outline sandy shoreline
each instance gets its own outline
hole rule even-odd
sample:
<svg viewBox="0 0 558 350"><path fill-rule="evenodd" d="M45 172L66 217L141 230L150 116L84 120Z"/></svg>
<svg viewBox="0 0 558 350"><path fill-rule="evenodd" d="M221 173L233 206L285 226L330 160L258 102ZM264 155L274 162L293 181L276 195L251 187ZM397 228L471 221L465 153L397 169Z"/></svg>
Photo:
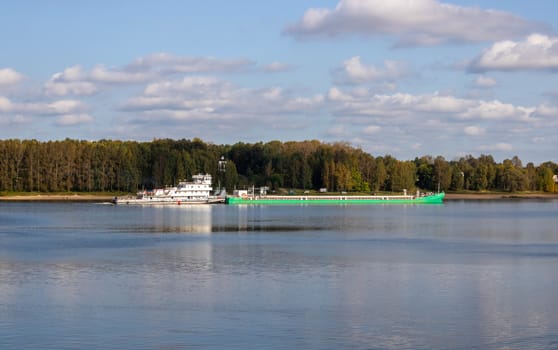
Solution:
<svg viewBox="0 0 558 350"><path fill-rule="evenodd" d="M52 194L41 194L39 195L24 195L0 196L0 201L73 201L110 202L114 196L106 195L69 194L64 195ZM451 193L446 193L445 200L499 200L522 199L558 199L558 193L551 194L547 193L498 193L494 194L472 193L463 194Z"/></svg>
<svg viewBox="0 0 558 350"><path fill-rule="evenodd" d="M24 195L4 196L0 196L0 201L74 201L78 202L81 201L104 202L110 202L114 196L100 195L66 194L68 195L44 194L38 195Z"/></svg>

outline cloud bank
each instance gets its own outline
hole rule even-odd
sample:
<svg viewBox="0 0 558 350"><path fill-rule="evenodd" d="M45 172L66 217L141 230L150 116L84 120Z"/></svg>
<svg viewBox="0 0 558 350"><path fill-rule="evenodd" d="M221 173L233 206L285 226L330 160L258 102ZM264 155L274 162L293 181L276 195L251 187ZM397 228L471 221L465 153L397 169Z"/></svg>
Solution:
<svg viewBox="0 0 558 350"><path fill-rule="evenodd" d="M558 37L552 37L540 34L533 34L521 41L511 41L513 40L498 41L471 62L468 67L470 71L478 72L493 71L545 70L546 71L558 71Z"/></svg>
<svg viewBox="0 0 558 350"><path fill-rule="evenodd" d="M150 139L157 137L185 138L200 137L213 141L257 141L281 138L296 139L317 138L326 141L347 141L376 153L403 153L432 152L442 144L445 152L509 152L524 148L529 139L538 145L551 145L553 127L558 127L558 109L550 103L537 105L519 105L495 98L462 97L455 93L424 92L431 88L421 86L412 92L394 91L379 93L378 84L398 83L409 74L405 63L387 60L380 64L368 64L359 56L354 56L334 65L334 86L324 86L317 94L295 84L295 89L265 81L242 83L237 74L230 76L231 71L249 74L288 70L293 67L276 62L266 65L255 65L249 60L208 59L156 54L143 57L123 66L109 67L100 64L88 69L80 65L71 66L53 75L43 86L42 94L0 95L0 125L36 131L31 135L45 134L49 125L88 138ZM473 80L474 87L500 87L495 79L487 75L480 75ZM5 70L5 80L16 85L24 75Z"/></svg>
<svg viewBox="0 0 558 350"><path fill-rule="evenodd" d="M496 79L487 76L481 75L475 79L475 85L480 88L489 88L493 87L497 85L497 83Z"/></svg>
<svg viewBox="0 0 558 350"><path fill-rule="evenodd" d="M219 59L212 57L200 57L178 56L167 53L158 53L139 58L126 65L110 68L103 65L96 65L89 70L79 65L69 67L60 72L54 74L44 85L45 94L53 96L65 96L69 95L86 96L98 93L100 89L115 86L144 84L159 80L165 79L170 76L207 73L213 74L220 73L229 73L252 70L263 72L274 72L290 70L291 66L280 62L274 62L260 67L250 60L244 58L234 59Z"/></svg>
<svg viewBox="0 0 558 350"><path fill-rule="evenodd" d="M308 10L299 21L286 28L285 32L298 38L319 37L332 37L347 34L359 34L371 36L388 35L398 38L399 45L408 46L430 46L448 43L495 41L528 34L537 30L543 30L542 26L507 12L481 9L474 7L465 7L433 0L341 0L334 9L320 8L313 8Z"/></svg>
<svg viewBox="0 0 558 350"><path fill-rule="evenodd" d="M129 98L122 107L123 111L147 112L147 120L159 119L190 120L224 121L231 120L238 122L239 120L269 118L288 115L294 113L308 113L319 109L324 99L320 94L309 98L296 96L278 87L256 89L240 87L227 81L208 76L189 76L179 80L167 80L148 84L141 95Z"/></svg>
<svg viewBox="0 0 558 350"><path fill-rule="evenodd" d="M5 86L10 86L15 85L22 81L24 77L23 76L23 75L14 70L10 68L4 68L0 69L0 87Z"/></svg>
<svg viewBox="0 0 558 350"><path fill-rule="evenodd" d="M344 61L341 68L338 69L335 73L335 80L339 83L359 84L368 82L387 81L394 81L408 75L407 65L402 62L388 60L384 61L384 67L380 68L373 65L367 65L361 62L361 56L355 56Z"/></svg>
<svg viewBox="0 0 558 350"><path fill-rule="evenodd" d="M362 89L350 91L343 91L336 87L332 87L327 94L328 101L332 103L331 107L337 115L350 116L364 116L377 117L380 122L387 124L392 123L398 120L405 120L409 118L417 122L423 118L438 118L446 120L450 119L464 121L480 120L531 123L536 122L540 119L536 116L537 108L532 107L517 106L496 100L489 101L461 98L449 95L441 95L437 93L416 95L404 93L384 94L365 93Z"/></svg>

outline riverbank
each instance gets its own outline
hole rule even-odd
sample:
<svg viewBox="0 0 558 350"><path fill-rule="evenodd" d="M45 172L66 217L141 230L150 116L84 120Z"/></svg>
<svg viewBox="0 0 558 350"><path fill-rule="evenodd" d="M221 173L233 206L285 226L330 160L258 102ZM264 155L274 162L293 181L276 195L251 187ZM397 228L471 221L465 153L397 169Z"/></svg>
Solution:
<svg viewBox="0 0 558 350"><path fill-rule="evenodd" d="M18 194L16 195L0 195L0 201L68 201L83 202L87 201L94 202L110 202L114 197L114 195L106 194ZM446 193L445 200L499 200L522 199L558 199L558 193Z"/></svg>
<svg viewBox="0 0 558 350"><path fill-rule="evenodd" d="M22 194L17 195L10 195L0 196L0 201L67 201L84 202L88 201L93 202L108 202L112 200L114 196L110 195L84 194L32 194L28 195Z"/></svg>
<svg viewBox="0 0 558 350"><path fill-rule="evenodd" d="M558 193L446 193L445 200L499 200L522 199L558 199Z"/></svg>

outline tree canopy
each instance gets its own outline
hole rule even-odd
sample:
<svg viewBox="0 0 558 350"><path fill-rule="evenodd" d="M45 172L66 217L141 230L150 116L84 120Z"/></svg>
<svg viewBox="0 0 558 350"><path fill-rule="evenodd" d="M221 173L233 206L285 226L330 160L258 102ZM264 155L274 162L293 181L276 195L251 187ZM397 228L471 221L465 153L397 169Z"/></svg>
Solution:
<svg viewBox="0 0 558 350"><path fill-rule="evenodd" d="M538 191L553 192L557 189L553 177L558 171L558 165L549 161L536 166L532 163L524 165L517 156L497 164L491 155L467 156L450 162L440 156L423 156L412 161L400 161L389 155L375 157L346 143L323 143L318 141L238 143L231 145L215 145L198 139L188 140L157 139L149 142L107 140L91 141L66 140L42 142L35 140L11 140L0 140L0 191L33 192L56 192L67 191L92 192L135 191L139 189L172 185L197 173L210 173L215 180L215 184L231 189L246 186L268 186L273 189L284 188L313 189L326 188L330 191L354 191L363 192L415 190L434 191L438 189L448 191ZM226 160L225 173L218 171L218 161L223 156Z"/></svg>

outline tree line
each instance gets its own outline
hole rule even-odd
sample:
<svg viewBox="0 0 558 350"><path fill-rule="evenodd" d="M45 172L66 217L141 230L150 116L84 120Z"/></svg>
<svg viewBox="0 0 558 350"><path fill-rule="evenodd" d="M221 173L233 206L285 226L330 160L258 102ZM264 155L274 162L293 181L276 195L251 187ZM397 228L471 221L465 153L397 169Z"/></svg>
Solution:
<svg viewBox="0 0 558 350"><path fill-rule="evenodd" d="M0 192L134 192L139 189L172 185L197 173L208 173L214 176L215 187L240 188L247 186L268 186L272 189L288 188L305 189L325 188L331 191L379 192L383 191L398 192L403 190L444 191L537 191L552 192L556 191L555 176L558 172L558 164L549 161L536 166L532 163L523 164L517 156L497 164L491 155L469 156L449 161L440 156L425 156L411 160L398 160L389 155L376 157L346 143L324 143L320 141L239 143L232 145L215 145L196 138L192 140L159 139L147 142L107 140L93 141L66 140L42 142L35 140L0 140ZM226 162L224 171L219 170L218 163L222 156Z"/></svg>

